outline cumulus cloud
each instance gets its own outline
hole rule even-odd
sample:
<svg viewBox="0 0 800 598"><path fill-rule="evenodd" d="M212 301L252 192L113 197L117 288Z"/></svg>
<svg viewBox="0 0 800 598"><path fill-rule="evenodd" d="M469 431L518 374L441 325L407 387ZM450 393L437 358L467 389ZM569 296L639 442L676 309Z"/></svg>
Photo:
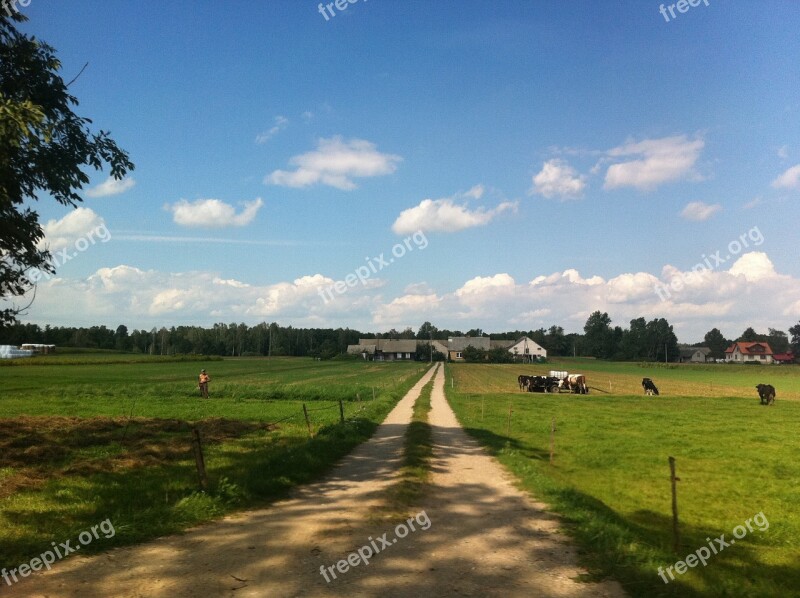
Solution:
<svg viewBox="0 0 800 598"><path fill-rule="evenodd" d="M441 328L460 329L480 328L497 331L559 325L568 332L581 331L588 315L596 310L608 312L615 325L627 327L632 318L667 318L682 341L701 341L703 334L715 326L731 337L750 325L757 330L784 329L796 323L800 296L800 279L778 272L766 253L755 251L740 255L735 261L715 269L680 268L668 264L658 273L625 271L608 278L570 268L554 272L530 272L523 281L506 272L477 275L449 289L434 289L424 284L413 284L394 294L383 284L354 286L327 303L321 294L336 281L320 272L264 285L206 271L173 273L142 270L130 265L102 268L85 279L52 278L41 282L29 316L35 321L86 324L86 314L91 314L91 324L124 322L136 328L185 323L209 325L219 321L278 321L296 326L330 327L347 326L362 330L415 328L428 319Z"/></svg>
<svg viewBox="0 0 800 598"><path fill-rule="evenodd" d="M544 163L541 171L533 177L533 186L530 191L531 194L539 194L549 199L555 197L561 200L574 199L581 197L586 187L585 176L580 175L565 161L558 159L552 159Z"/></svg>
<svg viewBox="0 0 800 598"><path fill-rule="evenodd" d="M87 197L95 198L118 195L123 193L129 190L135 186L135 180L131 177L126 177L119 179L109 176L104 182L86 191Z"/></svg>
<svg viewBox="0 0 800 598"><path fill-rule="evenodd" d="M44 233L44 239L40 241L39 248L48 248L51 253L72 245L77 239L85 237L97 231L104 231L108 233L104 219L88 207L78 207L60 219L52 219L42 226Z"/></svg>
<svg viewBox="0 0 800 598"><path fill-rule="evenodd" d="M255 142L259 144L264 144L284 129L289 125L289 120L283 116L278 115L274 119L274 123L272 127L256 136Z"/></svg>
<svg viewBox="0 0 800 598"><path fill-rule="evenodd" d="M623 160L608 167L605 178L604 188L609 189L624 187L633 187L643 191L649 191L664 183L684 179L695 175L694 167L705 144L702 138L691 139L684 135L653 139L648 139L637 142L631 141L608 151L607 156L610 161Z"/></svg>
<svg viewBox="0 0 800 598"><path fill-rule="evenodd" d="M684 219L697 222L707 220L723 209L720 204L707 204L701 201L695 201L687 204L681 212L681 215Z"/></svg>
<svg viewBox="0 0 800 598"><path fill-rule="evenodd" d="M470 209L467 202L472 199L476 200L482 198L486 189L481 185L477 185L465 193L459 193L451 197L436 199L424 199L416 206L402 211L393 224L392 229L396 234L409 234L421 230L427 232L455 232L469 228L487 225L498 215L509 210L516 210L518 203L505 201L492 208L479 207L475 209Z"/></svg>
<svg viewBox="0 0 800 598"><path fill-rule="evenodd" d="M193 202L183 199L173 204L166 204L165 209L173 213L173 222L185 227L208 228L242 227L251 223L263 205L261 197L254 200L242 202L242 211L238 213L233 206L218 199L199 199Z"/></svg>
<svg viewBox="0 0 800 598"><path fill-rule="evenodd" d="M777 189L796 190L800 190L800 163L790 168L775 179L772 183L772 187Z"/></svg>
<svg viewBox="0 0 800 598"><path fill-rule="evenodd" d="M300 188L321 184L348 191L357 187L353 179L388 175L395 172L402 158L396 155L382 153L377 150L376 145L366 140L356 139L345 141L339 135L329 139L319 139L316 150L292 157L289 163L297 168L293 171L277 170L268 175L264 180L265 184Z"/></svg>

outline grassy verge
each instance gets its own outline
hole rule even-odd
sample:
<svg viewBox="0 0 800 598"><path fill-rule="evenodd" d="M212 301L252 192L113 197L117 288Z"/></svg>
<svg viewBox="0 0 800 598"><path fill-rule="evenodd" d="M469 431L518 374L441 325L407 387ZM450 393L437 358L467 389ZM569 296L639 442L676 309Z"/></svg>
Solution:
<svg viewBox="0 0 800 598"><path fill-rule="evenodd" d="M489 366L450 366L447 374L455 377L455 390L447 389L448 398L462 425L517 477L520 486L561 514L580 549L582 560L594 577L616 577L632 596L796 596L800 581L798 540L800 536L800 514L795 507L800 496L797 480L800 476L800 443L795 432L800 422L800 404L789 400L774 408L761 407L753 398L719 397L676 397L543 395L515 392L484 392L480 384L497 387L509 372ZM758 527L720 553L665 584L658 573L709 543L706 538L733 537L733 529L762 512L769 526ZM681 538L678 553L672 551L671 510L668 456L676 456ZM556 419L555 464L549 464L550 423ZM507 427L509 402L514 410L510 432Z"/></svg>
<svg viewBox="0 0 800 598"><path fill-rule="evenodd" d="M407 517L409 508L420 506L422 497L426 495L430 483L432 451L432 432L428 420L431 404L432 379L422 390L414 405L412 419L408 426L404 438L404 461L399 473L398 480L387 489L385 503L375 512L375 518L386 520L399 520Z"/></svg>
<svg viewBox="0 0 800 598"><path fill-rule="evenodd" d="M83 388L86 371L102 371L91 366L81 366L64 379L69 400L80 406L86 417L40 414L64 412L61 397L41 379L28 381L32 390L0 398L0 411L13 412L15 406L36 411L37 416L14 415L0 422L0 567L15 567L59 542L76 538L81 532L109 518L117 533L111 538L101 538L83 548L80 553L100 551L173 533L239 509L261 506L285 495L292 487L317 479L337 461L370 436L396 403L418 380L424 367L372 368L363 364L349 364L329 370L345 388L332 388L332 394L351 393L362 384L375 384L377 394L344 402L345 422L341 424L338 401L320 400L308 404L314 437L310 439L299 400L268 401L227 397L205 401L195 398L175 401L156 396L137 399L134 417L120 416L130 404L115 405L102 391L113 392L114 371L105 372L103 380L90 382L95 387L106 386L95 395L75 396L68 388ZM265 366L283 384L311 382L328 370L310 361L302 364L279 362L271 366L256 360L248 366L253 377L263 376ZM200 493L191 446L191 428L195 425L201 430L210 489ZM150 375L161 374L169 387L173 367L162 366L162 370L147 369ZM243 364L218 364L221 379L229 375L226 365L242 372ZM35 403L21 399L20 394L33 395L37 383L40 393ZM226 420L213 416L227 412Z"/></svg>

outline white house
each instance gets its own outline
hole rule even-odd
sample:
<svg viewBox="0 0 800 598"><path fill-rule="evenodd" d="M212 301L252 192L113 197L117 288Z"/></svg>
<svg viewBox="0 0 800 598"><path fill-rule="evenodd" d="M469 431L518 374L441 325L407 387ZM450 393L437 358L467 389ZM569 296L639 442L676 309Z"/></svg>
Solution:
<svg viewBox="0 0 800 598"><path fill-rule="evenodd" d="M741 363L751 363L753 362L765 364L771 364L773 361L773 352L768 343L762 342L736 342L725 351L725 358L726 362Z"/></svg>
<svg viewBox="0 0 800 598"><path fill-rule="evenodd" d="M526 336L520 339L507 350L515 356L515 360L519 360L523 362L530 362L535 361L539 358L543 359L547 357L547 351L542 347L528 337Z"/></svg>

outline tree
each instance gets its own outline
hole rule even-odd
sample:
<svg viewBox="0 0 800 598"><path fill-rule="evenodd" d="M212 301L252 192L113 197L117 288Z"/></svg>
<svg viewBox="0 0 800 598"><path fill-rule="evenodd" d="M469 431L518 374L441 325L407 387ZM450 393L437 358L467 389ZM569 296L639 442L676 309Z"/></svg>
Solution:
<svg viewBox="0 0 800 598"><path fill-rule="evenodd" d="M761 337L755 331L752 327L748 327L737 340L743 342L753 342L761 340Z"/></svg>
<svg viewBox="0 0 800 598"><path fill-rule="evenodd" d="M795 356L800 356L800 321L798 324L788 329L791 336L791 350Z"/></svg>
<svg viewBox="0 0 800 598"><path fill-rule="evenodd" d="M31 290L43 272L54 273L49 251L39 247L44 235L37 212L24 205L26 201L37 200L40 194L51 195L59 204L74 207L83 200L78 192L91 180L84 170L86 166L100 171L108 163L112 177L120 179L135 167L126 153L120 149L105 130L93 135L89 128L91 120L76 115L72 109L79 101L68 93L68 86L59 74L61 65L52 46L19 32L13 23L28 20L19 12L0 12L0 296L11 299L21 297ZM0 311L0 326L9 324L24 308L13 306Z"/></svg>
<svg viewBox="0 0 800 598"><path fill-rule="evenodd" d="M769 328L768 331L767 340L774 353L786 353L789 349L790 345L788 336L785 332L771 328Z"/></svg>
<svg viewBox="0 0 800 598"><path fill-rule="evenodd" d="M725 351L732 343L724 337L720 330L715 327L704 335L704 345L711 350L710 356L716 359L724 358Z"/></svg>
<svg viewBox="0 0 800 598"><path fill-rule="evenodd" d="M429 321L425 321L420 327L417 333L416 338L420 340L428 340L431 338L437 338L438 330L435 326L433 326Z"/></svg>
<svg viewBox="0 0 800 598"><path fill-rule="evenodd" d="M614 353L614 333L610 326L611 320L608 314L595 311L589 317L584 327L585 336L584 339L585 347L589 355L597 358L606 359L611 357Z"/></svg>

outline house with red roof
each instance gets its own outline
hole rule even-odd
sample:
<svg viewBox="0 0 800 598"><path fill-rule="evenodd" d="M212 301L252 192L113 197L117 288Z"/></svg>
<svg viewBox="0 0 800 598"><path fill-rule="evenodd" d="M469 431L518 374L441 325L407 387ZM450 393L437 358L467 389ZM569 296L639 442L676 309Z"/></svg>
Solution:
<svg viewBox="0 0 800 598"><path fill-rule="evenodd" d="M773 359L775 363L780 364L793 364L795 361L795 356L791 351L786 353L776 354L773 355Z"/></svg>
<svg viewBox="0 0 800 598"><path fill-rule="evenodd" d="M725 352L725 361L732 363L756 363L769 364L773 363L773 351L767 342L734 342Z"/></svg>

